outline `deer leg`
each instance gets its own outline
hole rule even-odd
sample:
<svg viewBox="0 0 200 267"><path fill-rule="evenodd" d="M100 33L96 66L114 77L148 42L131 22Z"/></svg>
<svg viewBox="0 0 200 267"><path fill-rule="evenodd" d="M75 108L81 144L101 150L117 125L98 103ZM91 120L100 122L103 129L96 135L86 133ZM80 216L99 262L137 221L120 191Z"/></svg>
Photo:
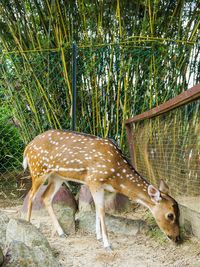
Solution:
<svg viewBox="0 0 200 267"><path fill-rule="evenodd" d="M100 220L101 230L102 234L103 244L106 249L110 249L111 248L109 243L108 238L105 222L105 217L104 200L104 189L101 189L97 190L91 190L92 195L95 203L96 211L97 216L95 217L97 218L98 215L99 219L96 223L96 230L98 231L97 234L98 234L97 239L99 236L100 228L99 224L99 220Z"/></svg>
<svg viewBox="0 0 200 267"><path fill-rule="evenodd" d="M59 236L64 237L65 235L65 234L59 223L57 218L54 212L52 205L52 201L55 195L59 189L63 182L63 180L56 177L55 180L50 178L49 181L48 185L46 189L42 195L42 198L46 208L52 220L53 224L55 228L55 229L59 235Z"/></svg>
<svg viewBox="0 0 200 267"><path fill-rule="evenodd" d="M97 208L96 210L96 234L97 240L101 240L102 239L101 226L99 214Z"/></svg>
<svg viewBox="0 0 200 267"><path fill-rule="evenodd" d="M36 194L40 187L44 182L45 181L44 177L40 177L42 178L36 178L32 179L32 188L31 186L30 194L28 202L27 220L28 221L30 222L32 210L32 204L34 200Z"/></svg>

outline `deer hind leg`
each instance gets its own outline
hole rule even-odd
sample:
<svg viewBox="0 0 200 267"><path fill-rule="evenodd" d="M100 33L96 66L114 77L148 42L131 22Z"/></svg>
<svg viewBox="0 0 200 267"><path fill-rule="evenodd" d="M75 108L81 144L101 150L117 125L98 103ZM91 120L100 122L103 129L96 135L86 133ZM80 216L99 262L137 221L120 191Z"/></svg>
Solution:
<svg viewBox="0 0 200 267"><path fill-rule="evenodd" d="M106 249L111 249L111 247L109 243L108 238L105 222L105 216L104 199L104 189L100 188L102 189L95 190L91 189L91 192L95 203L96 211L96 220L97 218L96 224L96 228L97 238L98 240L101 236L101 232L102 234L103 244Z"/></svg>
<svg viewBox="0 0 200 267"><path fill-rule="evenodd" d="M65 234L59 223L57 218L54 212L52 205L52 201L55 195L61 186L63 182L63 180L57 177L55 177L55 180L53 176L55 175L51 174L53 175L49 178L49 182L48 185L46 189L42 195L42 198L46 208L51 218L56 231L60 235L58 236L64 237L65 235Z"/></svg>
<svg viewBox="0 0 200 267"><path fill-rule="evenodd" d="M28 202L27 221L29 221L30 222L32 210L32 204L36 194L42 184L45 182L46 178L47 177L41 176L43 177L35 177L37 178L33 177L32 180L32 186L30 192L30 194Z"/></svg>

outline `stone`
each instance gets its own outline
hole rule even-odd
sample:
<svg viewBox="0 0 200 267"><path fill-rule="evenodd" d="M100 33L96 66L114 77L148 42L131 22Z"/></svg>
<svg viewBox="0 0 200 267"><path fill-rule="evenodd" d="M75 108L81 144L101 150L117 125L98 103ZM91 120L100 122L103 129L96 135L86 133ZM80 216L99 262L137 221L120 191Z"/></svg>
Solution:
<svg viewBox="0 0 200 267"><path fill-rule="evenodd" d="M0 246L0 267L2 265L4 261L4 257L3 252Z"/></svg>
<svg viewBox="0 0 200 267"><path fill-rule="evenodd" d="M49 243L46 238L35 226L28 222L21 219L10 219L10 220L7 226L6 235L6 241L9 246L6 255L6 266L17 266L21 267L26 266L36 266L40 267L46 266L50 266L54 267L59 266L53 254Z"/></svg>
<svg viewBox="0 0 200 267"><path fill-rule="evenodd" d="M73 195L63 186L62 186L54 197L53 202L53 208L55 212L57 218L63 229L66 234L71 234L75 232L75 214L77 210L77 203ZM44 227L42 226L43 222L43 221L47 221L51 220L49 215L45 207L41 197L43 193L46 189L47 185L44 185L39 189L33 202L32 213L31 219L37 219L39 226ZM25 197L22 209L22 218L25 218L27 213L28 206L28 202L30 191L26 197Z"/></svg>
<svg viewBox="0 0 200 267"><path fill-rule="evenodd" d="M64 204L54 204L54 210L60 224L62 228L67 235L72 234L74 234L76 230L75 221L75 214L74 210L68 207Z"/></svg>
<svg viewBox="0 0 200 267"><path fill-rule="evenodd" d="M9 245L8 250L6 254L6 258L5 262L3 266L6 267L42 267L46 266L53 267L57 267L61 266L53 255L52 253L49 253L49 249L45 247L38 247L40 246L30 247L28 246L24 243L20 241L11 241Z"/></svg>
<svg viewBox="0 0 200 267"><path fill-rule="evenodd" d="M68 190L67 190L65 186L61 186L60 188L54 197L52 202L53 206L55 204L63 203L67 206L71 208L76 211L77 209L77 203L71 192ZM45 207L43 202L41 198L42 194L43 194L47 187L47 185L42 185L36 194L35 198L33 202L32 209L33 212L37 210L44 210ZM30 192L31 191L29 191L24 200L22 210L23 213L27 213L28 207L28 203Z"/></svg>
<svg viewBox="0 0 200 267"><path fill-rule="evenodd" d="M180 216L180 224L185 230L187 234L193 235L197 237L198 238L200 238L200 227L199 229L200 221L200 212L185 205L186 204L180 204L179 202Z"/></svg>
<svg viewBox="0 0 200 267"><path fill-rule="evenodd" d="M146 232L147 230L147 226L145 221L141 220L133 220L121 217L114 216L112 215L106 214L106 225L108 232L112 232L116 234L132 235L133 236L139 234L137 233ZM95 212L91 212L87 211L89 212L80 212L78 213L76 218L78 221L79 229L83 230L90 233L95 233L95 221L96 219Z"/></svg>
<svg viewBox="0 0 200 267"><path fill-rule="evenodd" d="M0 212L0 246L4 249L6 245L6 231L7 225L9 221L9 219L7 215L1 211Z"/></svg>
<svg viewBox="0 0 200 267"><path fill-rule="evenodd" d="M132 211L135 207L136 206L132 204L127 197L121 194L117 193L112 193L105 191L105 207L106 213L114 214L115 213L127 212ZM90 211L94 210L94 204L92 196L88 187L89 186L83 185L82 185L80 190L79 193L78 199L79 203L79 211Z"/></svg>
<svg viewBox="0 0 200 267"><path fill-rule="evenodd" d="M10 219L10 220L7 226L6 235L6 239L7 243L11 243L13 241L18 241L23 242L26 246L31 247L35 247L39 246L40 247L44 247L49 250L49 253L51 253L51 249L49 244L46 238L35 226L28 222L24 220L20 219Z"/></svg>
<svg viewBox="0 0 200 267"><path fill-rule="evenodd" d="M82 185L78 194L78 201L79 211L90 211L94 210L94 203L93 198L89 189L88 186L84 185Z"/></svg>
<svg viewBox="0 0 200 267"><path fill-rule="evenodd" d="M129 212L134 210L137 204L132 204L129 199L125 196L121 194L117 193L107 193L106 191L105 198L105 209L107 213L112 214L120 213L125 212Z"/></svg>

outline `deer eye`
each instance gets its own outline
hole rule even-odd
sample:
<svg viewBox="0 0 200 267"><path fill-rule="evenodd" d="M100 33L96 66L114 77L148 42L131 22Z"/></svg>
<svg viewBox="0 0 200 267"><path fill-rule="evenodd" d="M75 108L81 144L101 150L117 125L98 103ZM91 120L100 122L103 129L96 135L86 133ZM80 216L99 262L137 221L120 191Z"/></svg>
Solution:
<svg viewBox="0 0 200 267"><path fill-rule="evenodd" d="M174 219L174 215L171 213L170 212L167 216L167 218L171 221L175 220Z"/></svg>

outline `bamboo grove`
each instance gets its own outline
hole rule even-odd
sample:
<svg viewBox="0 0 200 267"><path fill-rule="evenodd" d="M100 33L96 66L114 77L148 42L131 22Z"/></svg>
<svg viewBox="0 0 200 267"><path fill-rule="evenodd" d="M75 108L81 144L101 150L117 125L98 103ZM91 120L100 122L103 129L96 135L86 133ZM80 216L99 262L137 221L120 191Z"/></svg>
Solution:
<svg viewBox="0 0 200 267"><path fill-rule="evenodd" d="M124 149L125 133L124 123L125 119L166 101L199 81L199 70L200 66L198 60L199 51L198 40L200 15L198 1L180 1L138 0L134 1L124 0L75 0L28 0L22 1L8 0L2 0L0 4L0 36L1 62L0 77L1 103L8 107L15 125L17 125L22 139L26 143L38 133L50 128L71 128L72 86L72 43L76 42L78 48L77 67L77 119L77 130L116 139L119 145Z"/></svg>

